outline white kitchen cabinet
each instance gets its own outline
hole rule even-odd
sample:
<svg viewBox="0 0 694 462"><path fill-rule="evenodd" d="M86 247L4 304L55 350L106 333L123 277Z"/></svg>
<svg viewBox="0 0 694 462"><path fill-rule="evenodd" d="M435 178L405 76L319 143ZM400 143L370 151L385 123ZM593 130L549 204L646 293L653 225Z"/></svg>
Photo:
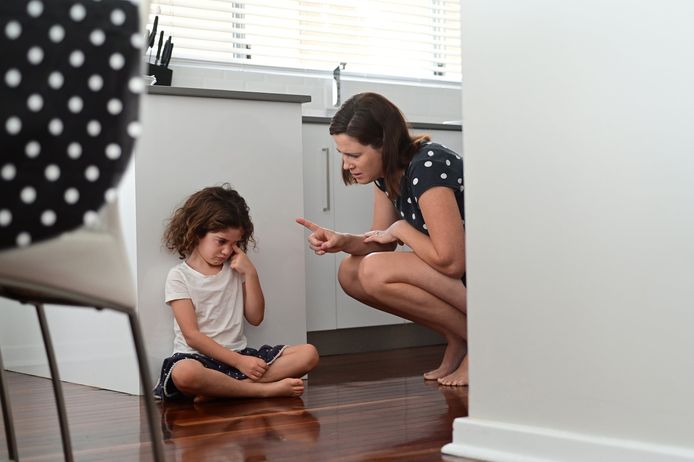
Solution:
<svg viewBox="0 0 694 462"><path fill-rule="evenodd" d="M304 208L305 217L321 226L344 232L361 233L370 230L372 215L373 185L344 185L341 174L341 159L328 132L328 124L324 121L316 123L304 123L302 127L303 144ZM403 323L408 321L362 304L345 294L337 281L337 271L345 253L316 256L307 246L306 255L306 269L307 331L316 331ZM447 146L457 152L462 152L462 136L460 130L439 130L417 129L412 133L429 133L433 140Z"/></svg>

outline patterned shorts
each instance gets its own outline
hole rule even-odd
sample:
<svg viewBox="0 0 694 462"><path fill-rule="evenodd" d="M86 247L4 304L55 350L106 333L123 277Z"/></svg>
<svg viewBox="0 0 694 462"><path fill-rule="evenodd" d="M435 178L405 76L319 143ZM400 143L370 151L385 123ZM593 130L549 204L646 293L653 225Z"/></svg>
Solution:
<svg viewBox="0 0 694 462"><path fill-rule="evenodd" d="M224 363L209 357L195 353L175 353L163 361L161 371L157 385L153 389L153 397L160 400L167 400L181 398L188 398L181 391L177 389L171 377L172 370L176 363L182 360L191 359L197 360L206 368L217 370L235 379L240 380L246 379L248 377L237 369ZM282 353L286 347L285 345L278 345L274 346L264 345L258 349L250 348L246 348L238 352L239 354L261 358L269 365L273 363Z"/></svg>

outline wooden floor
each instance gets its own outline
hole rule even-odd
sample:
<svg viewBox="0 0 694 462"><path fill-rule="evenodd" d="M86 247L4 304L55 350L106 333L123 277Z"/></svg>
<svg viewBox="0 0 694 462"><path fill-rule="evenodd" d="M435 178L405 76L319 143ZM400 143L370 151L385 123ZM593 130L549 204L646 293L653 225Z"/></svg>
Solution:
<svg viewBox="0 0 694 462"><path fill-rule="evenodd" d="M182 403L160 405L167 461L197 462L202 461L446 461L461 460L440 455L440 447L451 440L453 418L467 415L467 388L442 387L422 379L421 372L438 365L443 347L433 346L374 353L322 357L320 364L310 375L304 395L300 398L214 401L198 405ZM66 383L64 387L76 461L152 461L147 425L139 397ZM47 379L8 372L21 461L56 461L62 459L58 426L50 383ZM8 459L4 431L0 436L0 460Z"/></svg>

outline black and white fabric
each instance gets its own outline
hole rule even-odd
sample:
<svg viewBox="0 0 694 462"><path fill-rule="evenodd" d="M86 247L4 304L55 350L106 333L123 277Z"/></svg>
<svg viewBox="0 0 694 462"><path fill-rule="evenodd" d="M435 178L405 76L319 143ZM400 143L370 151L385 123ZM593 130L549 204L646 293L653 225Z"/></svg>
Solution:
<svg viewBox="0 0 694 462"><path fill-rule="evenodd" d="M418 202L423 193L434 186L443 186L453 189L461 218L464 222L465 215L464 206L463 160L460 155L442 145L431 142L422 144L414 156L401 180L400 189L400 197L393 201L396 208L401 217L421 232L428 235L427 226L423 218ZM378 188L385 191L384 179L380 179L375 182Z"/></svg>
<svg viewBox="0 0 694 462"><path fill-rule="evenodd" d="M96 220L100 209L106 202L115 199L115 190L129 162L136 138L142 130L139 121L139 96L145 88L140 69L144 37L139 33L138 5L126 0L0 0L0 250L42 241Z"/></svg>

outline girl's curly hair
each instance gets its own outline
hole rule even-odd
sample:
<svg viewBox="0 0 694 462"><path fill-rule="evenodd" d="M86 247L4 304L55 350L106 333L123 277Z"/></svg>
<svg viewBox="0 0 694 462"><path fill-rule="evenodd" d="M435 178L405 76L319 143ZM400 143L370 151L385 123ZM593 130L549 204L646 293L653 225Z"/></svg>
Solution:
<svg viewBox="0 0 694 462"><path fill-rule="evenodd" d="M163 242L167 249L173 252L178 252L180 258L185 259L192 253L201 238L209 232L214 232L230 228L242 228L243 234L237 245L246 252L249 242L255 246L253 235L254 228L250 216L248 206L242 196L227 183L222 184L224 185L205 188L191 195L182 206L175 210L168 222L163 237Z"/></svg>

